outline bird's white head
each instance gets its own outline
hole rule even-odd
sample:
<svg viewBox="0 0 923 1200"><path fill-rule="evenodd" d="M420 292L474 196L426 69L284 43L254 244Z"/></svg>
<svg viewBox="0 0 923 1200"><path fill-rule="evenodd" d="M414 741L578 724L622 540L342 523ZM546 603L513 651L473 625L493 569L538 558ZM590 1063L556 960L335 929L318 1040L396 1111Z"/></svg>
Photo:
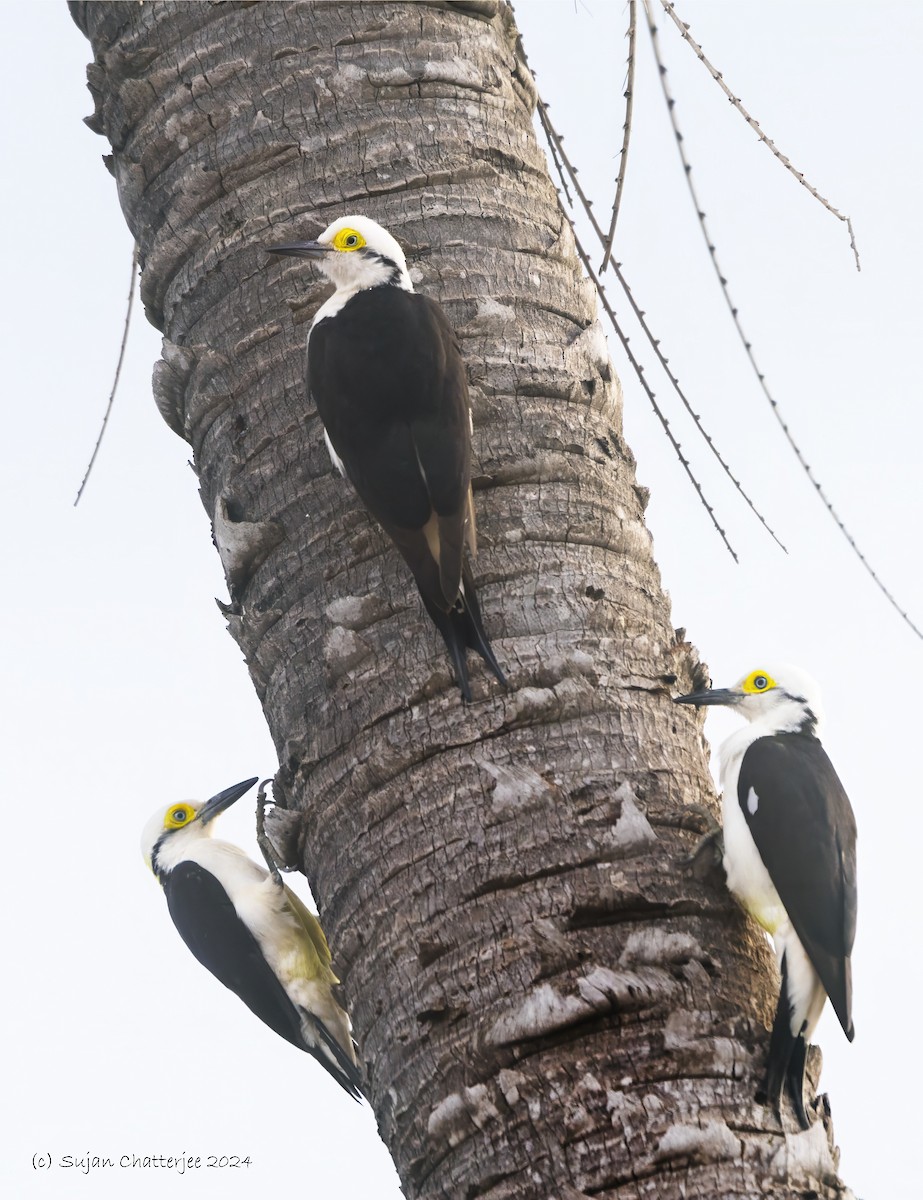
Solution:
<svg viewBox="0 0 923 1200"><path fill-rule="evenodd" d="M676 698L676 703L686 703L698 706L720 705L734 708L750 721L765 725L775 732L814 732L823 718L819 686L813 678L800 668L789 664L778 663L754 669L740 679L731 688L704 690Z"/></svg>
<svg viewBox="0 0 923 1200"><path fill-rule="evenodd" d="M185 856L184 852L196 841L211 837L213 828L211 823L215 817L229 807L257 782L257 776L223 790L206 802L182 801L156 810L144 826L141 839L142 854L149 867L157 874L170 869Z"/></svg>
<svg viewBox="0 0 923 1200"><path fill-rule="evenodd" d="M375 221L360 215L350 215L333 222L315 241L272 246L267 248L270 253L315 259L321 271L336 284L337 289L354 292L387 284L413 291L404 253L392 235Z"/></svg>

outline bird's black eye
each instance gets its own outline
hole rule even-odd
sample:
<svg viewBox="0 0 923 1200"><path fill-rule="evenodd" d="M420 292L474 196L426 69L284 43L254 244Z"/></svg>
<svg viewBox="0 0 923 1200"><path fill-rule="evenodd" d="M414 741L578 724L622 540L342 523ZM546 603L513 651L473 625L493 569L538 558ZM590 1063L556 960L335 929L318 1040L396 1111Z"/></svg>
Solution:
<svg viewBox="0 0 923 1200"><path fill-rule="evenodd" d="M354 235L349 235L345 240L345 245L351 247L356 246L358 242L358 238Z"/></svg>
<svg viewBox="0 0 923 1200"><path fill-rule="evenodd" d="M172 815L174 821L178 823L185 823L187 816L185 809L176 809Z"/></svg>
<svg viewBox="0 0 923 1200"><path fill-rule="evenodd" d="M768 685L768 678L764 675L757 675L753 681L753 685L756 690L765 690Z"/></svg>

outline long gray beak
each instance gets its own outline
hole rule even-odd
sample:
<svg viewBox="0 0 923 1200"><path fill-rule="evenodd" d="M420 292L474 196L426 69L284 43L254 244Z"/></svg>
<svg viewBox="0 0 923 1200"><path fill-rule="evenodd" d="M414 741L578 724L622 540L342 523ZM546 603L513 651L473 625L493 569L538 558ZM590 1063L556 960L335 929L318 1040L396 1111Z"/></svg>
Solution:
<svg viewBox="0 0 923 1200"><path fill-rule="evenodd" d="M725 705L733 705L740 699L739 694L730 689L709 689L674 698L674 703L681 704L692 704L696 706Z"/></svg>
<svg viewBox="0 0 923 1200"><path fill-rule="evenodd" d="M277 245L266 247L266 251L271 254L311 258L321 258L332 250L331 246L322 244L316 241L305 242Z"/></svg>
<svg viewBox="0 0 923 1200"><path fill-rule="evenodd" d="M215 817L228 808L258 782L259 777L253 777L226 789L220 792L207 801L199 811L197 819L202 825L206 825Z"/></svg>

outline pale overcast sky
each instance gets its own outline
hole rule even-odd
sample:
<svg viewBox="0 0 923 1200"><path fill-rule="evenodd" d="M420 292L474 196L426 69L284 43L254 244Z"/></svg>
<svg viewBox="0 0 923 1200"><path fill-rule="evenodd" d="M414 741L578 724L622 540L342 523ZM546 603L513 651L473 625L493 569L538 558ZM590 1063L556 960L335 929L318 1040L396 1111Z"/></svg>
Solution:
<svg viewBox="0 0 923 1200"><path fill-rule="evenodd" d="M277 762L244 665L213 600L227 594L184 445L160 420L149 391L160 339L137 308L121 391L101 456L80 508L71 507L102 416L121 333L132 245L100 156L109 148L80 122L91 106L84 80L89 48L60 2L4 6L5 185L2 194L7 286L1 296L8 427L4 439L7 683L3 693L6 777L7 974L3 1000L9 1101L1 1169L9 1194L60 1197L154 1196L231 1197L273 1192L393 1200L400 1192L368 1107L354 1105L316 1066L259 1024L187 954L137 850L140 827L157 803L208 795L251 774L272 775ZM611 336L640 481L652 489L649 519L674 614L723 686L770 657L800 663L822 683L828 716L824 741L852 798L860 830L860 917L854 964L856 1043L848 1045L829 1010L818 1029L845 1179L860 1197L911 1200L917 1173L920 793L915 770L923 648L869 582L794 462L736 343L684 186L646 38L640 35L635 128L617 254L695 406L791 553L783 555L718 473L650 364L647 371L742 560L736 567L714 535ZM921 624L921 393L917 360L923 263L918 85L923 47L923 6L912 3L685 0L679 11L769 136L855 224L863 271L855 272L845 230L780 168L735 113L670 25L660 22L679 118L724 269L765 375L816 473L873 564ZM519 1L516 12L537 81L602 217L608 217L622 121L626 7L601 0ZM201 1171L177 1184L159 1172L32 1171L33 1154L89 1154L249 1154L249 1169ZM225 835L252 847L252 808L245 803L222 822ZM706 729L716 742L732 727L733 716L714 714Z"/></svg>

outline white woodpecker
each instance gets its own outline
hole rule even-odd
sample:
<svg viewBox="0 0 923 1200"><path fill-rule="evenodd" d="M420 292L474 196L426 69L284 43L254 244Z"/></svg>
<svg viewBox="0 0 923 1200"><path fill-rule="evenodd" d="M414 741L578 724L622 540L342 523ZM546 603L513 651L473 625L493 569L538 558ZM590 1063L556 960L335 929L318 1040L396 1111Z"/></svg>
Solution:
<svg viewBox="0 0 923 1200"><path fill-rule="evenodd" d="M816 733L822 715L818 685L800 668L782 664L752 671L731 688L700 691L676 698L678 704L730 706L747 718L750 725L730 735L719 748L724 843L723 860L728 886L740 903L772 936L781 971L781 989L771 1036L766 1074L756 1098L780 1111L782 1084L786 1085L801 1127L810 1127L803 1096L806 1049L828 996L848 1040L853 1041L851 960L856 924L856 825L849 799Z"/></svg>
<svg viewBox="0 0 923 1200"><path fill-rule="evenodd" d="M476 650L502 685L507 684L484 630L466 549L473 557L477 546L471 483L471 418L465 370L456 336L438 302L414 292L403 251L391 234L367 217L355 215L336 220L314 241L267 247L269 253L310 258L337 287L314 316L308 337L306 375L307 394L320 415L331 460L340 473L349 479L365 506L386 531L411 569L426 610L444 638L464 699L471 700L466 650Z"/></svg>
<svg viewBox="0 0 923 1200"><path fill-rule="evenodd" d="M300 1049L312 1054L351 1096L361 1100L359 1071L348 1015L333 997L332 986L339 982L331 968L331 953L319 922L295 894L233 844L212 839L212 820L258 782L254 777L221 792L204 804L186 801L159 808L145 825L141 845L144 856L163 888L174 925L195 957L274 1031Z"/></svg>

